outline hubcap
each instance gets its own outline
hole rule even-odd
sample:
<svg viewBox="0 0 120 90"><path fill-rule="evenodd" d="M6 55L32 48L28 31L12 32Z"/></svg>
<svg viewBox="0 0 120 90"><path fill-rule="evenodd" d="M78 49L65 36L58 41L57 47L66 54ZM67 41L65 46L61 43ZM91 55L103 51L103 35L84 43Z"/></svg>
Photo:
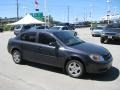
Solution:
<svg viewBox="0 0 120 90"><path fill-rule="evenodd" d="M79 64L75 62L73 62L69 64L68 68L68 72L74 77L76 77L80 75L81 73L81 68Z"/></svg>
<svg viewBox="0 0 120 90"><path fill-rule="evenodd" d="M19 63L21 59L20 54L19 52L14 52L13 56L13 60L17 63Z"/></svg>

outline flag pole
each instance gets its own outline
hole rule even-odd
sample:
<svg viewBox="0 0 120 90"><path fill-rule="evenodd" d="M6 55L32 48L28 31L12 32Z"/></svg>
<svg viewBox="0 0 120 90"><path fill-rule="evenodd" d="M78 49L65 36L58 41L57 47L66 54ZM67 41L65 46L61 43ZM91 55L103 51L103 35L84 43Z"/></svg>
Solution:
<svg viewBox="0 0 120 90"><path fill-rule="evenodd" d="M45 21L45 30L46 28L46 24L47 26L46 19L46 0L44 0L44 9L45 19L44 17Z"/></svg>

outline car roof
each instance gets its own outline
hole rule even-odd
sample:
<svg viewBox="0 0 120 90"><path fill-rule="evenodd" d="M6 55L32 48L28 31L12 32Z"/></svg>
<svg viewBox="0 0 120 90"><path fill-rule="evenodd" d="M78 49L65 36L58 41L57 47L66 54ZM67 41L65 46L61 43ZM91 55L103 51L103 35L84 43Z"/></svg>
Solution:
<svg viewBox="0 0 120 90"><path fill-rule="evenodd" d="M68 32L68 30L63 30L65 31L61 30L56 30L52 29L54 30L50 29L52 30L47 29L43 29L39 30L39 29L34 30L32 29L24 32L32 32L41 33L39 32L44 33L48 33L61 32Z"/></svg>

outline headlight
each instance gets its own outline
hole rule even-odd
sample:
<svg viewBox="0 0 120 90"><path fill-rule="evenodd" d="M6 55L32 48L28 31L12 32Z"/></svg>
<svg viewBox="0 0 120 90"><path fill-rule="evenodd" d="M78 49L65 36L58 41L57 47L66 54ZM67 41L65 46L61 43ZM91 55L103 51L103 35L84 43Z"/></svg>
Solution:
<svg viewBox="0 0 120 90"><path fill-rule="evenodd" d="M104 58L101 56L96 54L92 54L91 56L90 54L90 57L92 60L97 62L104 61Z"/></svg>

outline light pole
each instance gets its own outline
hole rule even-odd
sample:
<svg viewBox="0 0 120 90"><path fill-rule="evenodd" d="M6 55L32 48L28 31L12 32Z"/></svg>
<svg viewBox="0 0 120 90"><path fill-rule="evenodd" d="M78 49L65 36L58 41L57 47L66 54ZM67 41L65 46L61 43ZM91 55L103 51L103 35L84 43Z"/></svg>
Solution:
<svg viewBox="0 0 120 90"><path fill-rule="evenodd" d="M111 0L108 0L106 1L108 4L107 16L108 24L110 23L110 15L111 11L110 8Z"/></svg>
<svg viewBox="0 0 120 90"><path fill-rule="evenodd" d="M68 24L69 22L69 11L70 7L68 6L67 5L68 17L67 15Z"/></svg>
<svg viewBox="0 0 120 90"><path fill-rule="evenodd" d="M25 15L27 14L27 7L23 6L25 7L23 7Z"/></svg>
<svg viewBox="0 0 120 90"><path fill-rule="evenodd" d="M19 7L18 0L16 1L17 13L17 21L19 18Z"/></svg>
<svg viewBox="0 0 120 90"><path fill-rule="evenodd" d="M45 30L46 28L47 23L46 16L47 16L46 13L46 0L44 0L44 11L45 17L44 15L45 19L44 17L45 21Z"/></svg>
<svg viewBox="0 0 120 90"><path fill-rule="evenodd" d="M91 27L91 29L93 25L92 24L93 19L92 21L93 13L93 5L92 4L88 5L90 6L90 17Z"/></svg>

